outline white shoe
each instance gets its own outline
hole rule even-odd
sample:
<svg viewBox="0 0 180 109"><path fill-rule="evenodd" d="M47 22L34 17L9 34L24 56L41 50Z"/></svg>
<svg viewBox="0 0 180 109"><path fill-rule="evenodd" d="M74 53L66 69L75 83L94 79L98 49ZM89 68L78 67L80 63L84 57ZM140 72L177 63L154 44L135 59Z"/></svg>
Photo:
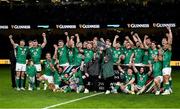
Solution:
<svg viewBox="0 0 180 109"><path fill-rule="evenodd" d="M37 90L40 90L40 87L37 87Z"/></svg>
<svg viewBox="0 0 180 109"><path fill-rule="evenodd" d="M44 89L42 90L46 90L47 88L47 84L44 84Z"/></svg>
<svg viewBox="0 0 180 109"><path fill-rule="evenodd" d="M31 91L33 90L32 87L28 87L28 90Z"/></svg>
<svg viewBox="0 0 180 109"><path fill-rule="evenodd" d="M23 87L19 88L24 91L26 89Z"/></svg>
<svg viewBox="0 0 180 109"><path fill-rule="evenodd" d="M110 92L113 93L117 94L118 93L116 89L114 89Z"/></svg>
<svg viewBox="0 0 180 109"><path fill-rule="evenodd" d="M170 91L169 90L165 90L162 94L163 95L169 95L170 93Z"/></svg>
<svg viewBox="0 0 180 109"><path fill-rule="evenodd" d="M85 89L84 93L89 93L89 90L87 89Z"/></svg>
<svg viewBox="0 0 180 109"><path fill-rule="evenodd" d="M172 88L169 88L169 92L172 93L173 93L173 92Z"/></svg>
<svg viewBox="0 0 180 109"><path fill-rule="evenodd" d="M130 91L130 94L134 95L135 93L136 92Z"/></svg>
<svg viewBox="0 0 180 109"><path fill-rule="evenodd" d="M80 93L78 89L76 92L76 93Z"/></svg>
<svg viewBox="0 0 180 109"><path fill-rule="evenodd" d="M110 94L110 91L108 90L106 90L105 94Z"/></svg>
<svg viewBox="0 0 180 109"><path fill-rule="evenodd" d="M18 91L20 91L20 88L18 87L15 89Z"/></svg>
<svg viewBox="0 0 180 109"><path fill-rule="evenodd" d="M160 95L160 91L156 91L155 95Z"/></svg>

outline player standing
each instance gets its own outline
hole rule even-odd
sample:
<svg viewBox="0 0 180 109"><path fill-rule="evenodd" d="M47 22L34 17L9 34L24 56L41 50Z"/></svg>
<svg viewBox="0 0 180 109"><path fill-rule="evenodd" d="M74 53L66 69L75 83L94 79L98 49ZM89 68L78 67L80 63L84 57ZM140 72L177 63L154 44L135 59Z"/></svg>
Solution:
<svg viewBox="0 0 180 109"><path fill-rule="evenodd" d="M64 45L64 41L63 40L59 40L58 42L58 46L56 45L54 45L55 49L54 56L54 58L58 59L60 67L61 66L69 66L68 57L68 51L67 44L69 41L69 39L68 32L63 33L65 34L67 38L66 41L67 39L66 45Z"/></svg>
<svg viewBox="0 0 180 109"><path fill-rule="evenodd" d="M18 91L21 90L25 90L24 86L23 88L24 81L24 77L26 69L26 60L28 51L28 47L26 45L25 47L25 42L24 40L20 40L20 41L19 45L14 42L12 38L14 36L10 35L9 38L11 43L16 50L16 87Z"/></svg>
<svg viewBox="0 0 180 109"><path fill-rule="evenodd" d="M41 77L40 76L40 73L42 69L41 66L41 61L40 63L41 58L42 50L46 45L47 44L46 35L45 33L42 33L43 39L43 43L42 44L38 44L38 41L36 40L33 41L33 47L31 47L29 51L30 51L30 55L35 67L36 67L37 73L36 78L37 82L36 80L36 86L38 90L40 90L40 86L39 88L40 82L37 78Z"/></svg>
<svg viewBox="0 0 180 109"><path fill-rule="evenodd" d="M168 26L167 28L169 32L169 34L167 34L167 38L163 38L162 42L163 48L163 53L162 51L163 55L163 68L162 70L164 82L164 93L161 94L163 95L167 95L171 93L172 91L171 87L170 89L171 75L171 69L172 71L170 64L171 59L172 55L172 47L171 49L172 41L172 36L173 38L171 30Z"/></svg>

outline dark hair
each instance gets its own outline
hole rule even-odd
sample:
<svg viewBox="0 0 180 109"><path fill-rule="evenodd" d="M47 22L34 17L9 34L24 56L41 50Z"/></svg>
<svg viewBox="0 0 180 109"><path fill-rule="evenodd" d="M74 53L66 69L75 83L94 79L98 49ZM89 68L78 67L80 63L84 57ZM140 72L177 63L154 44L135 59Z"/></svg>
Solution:
<svg viewBox="0 0 180 109"><path fill-rule="evenodd" d="M164 39L168 40L168 38L166 37L161 38Z"/></svg>
<svg viewBox="0 0 180 109"><path fill-rule="evenodd" d="M59 42L63 42L64 44L64 41L62 40L58 40L58 44Z"/></svg>
<svg viewBox="0 0 180 109"><path fill-rule="evenodd" d="M26 40L22 39L19 41L23 41L26 42L24 41Z"/></svg>
<svg viewBox="0 0 180 109"><path fill-rule="evenodd" d="M33 42L32 40L29 40L28 43Z"/></svg>
<svg viewBox="0 0 180 109"><path fill-rule="evenodd" d="M154 43L155 45L158 44L154 41L151 42Z"/></svg>
<svg viewBox="0 0 180 109"><path fill-rule="evenodd" d="M37 39L34 39L33 42L38 42Z"/></svg>

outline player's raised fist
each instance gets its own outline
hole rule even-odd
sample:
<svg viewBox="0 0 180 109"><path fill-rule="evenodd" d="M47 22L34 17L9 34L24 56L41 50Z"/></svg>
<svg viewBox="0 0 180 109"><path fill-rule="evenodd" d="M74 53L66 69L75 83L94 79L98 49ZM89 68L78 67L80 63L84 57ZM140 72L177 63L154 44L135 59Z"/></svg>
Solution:
<svg viewBox="0 0 180 109"><path fill-rule="evenodd" d="M119 36L117 35L115 35L115 38L119 38Z"/></svg>
<svg viewBox="0 0 180 109"><path fill-rule="evenodd" d="M148 35L145 35L144 38L148 38Z"/></svg>
<svg viewBox="0 0 180 109"><path fill-rule="evenodd" d="M42 33L42 36L45 37L46 37L46 33Z"/></svg>
<svg viewBox="0 0 180 109"><path fill-rule="evenodd" d="M68 32L64 32L65 35L68 36Z"/></svg>
<svg viewBox="0 0 180 109"><path fill-rule="evenodd" d="M171 29L168 25L166 28L170 31Z"/></svg>
<svg viewBox="0 0 180 109"><path fill-rule="evenodd" d="M71 36L71 39L74 39L74 36Z"/></svg>
<svg viewBox="0 0 180 109"><path fill-rule="evenodd" d="M13 36L11 35L9 35L10 40Z"/></svg>
<svg viewBox="0 0 180 109"><path fill-rule="evenodd" d="M53 45L55 49L58 49L58 46L55 44Z"/></svg>
<svg viewBox="0 0 180 109"><path fill-rule="evenodd" d="M134 33L132 30L130 34L133 35Z"/></svg>
<svg viewBox="0 0 180 109"><path fill-rule="evenodd" d="M75 34L75 37L79 37L79 34Z"/></svg>
<svg viewBox="0 0 180 109"><path fill-rule="evenodd" d="M161 48L161 45L157 45L158 48Z"/></svg>
<svg viewBox="0 0 180 109"><path fill-rule="evenodd" d="M125 36L125 39L128 40L129 40L129 36Z"/></svg>
<svg viewBox="0 0 180 109"><path fill-rule="evenodd" d="M138 36L138 34L136 33L133 34L136 36Z"/></svg>

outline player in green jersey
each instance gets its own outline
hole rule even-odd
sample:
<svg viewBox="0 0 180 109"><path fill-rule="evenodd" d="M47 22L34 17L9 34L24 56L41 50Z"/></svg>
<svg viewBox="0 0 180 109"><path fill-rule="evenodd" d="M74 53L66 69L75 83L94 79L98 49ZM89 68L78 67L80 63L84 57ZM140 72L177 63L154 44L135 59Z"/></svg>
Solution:
<svg viewBox="0 0 180 109"><path fill-rule="evenodd" d="M68 32L63 33L66 35L66 43L64 46L64 41L63 40L59 40L58 43L58 45L54 44L55 51L54 52L54 58L57 59L58 59L60 67L61 66L68 66L69 65L68 58L68 45L70 38L69 40Z"/></svg>
<svg viewBox="0 0 180 109"><path fill-rule="evenodd" d="M148 63L151 64L152 64L155 56L158 55L158 49L156 47L156 42L154 41L152 41L151 44L150 48L147 44L146 46L146 43L144 43L145 49L149 50L148 51Z"/></svg>
<svg viewBox="0 0 180 109"><path fill-rule="evenodd" d="M29 82L28 86L28 90L32 91L33 90L34 90L35 81L35 77L37 72L36 67L35 68L34 64L32 60L28 60L27 67L26 68L26 72L28 79L28 84Z"/></svg>
<svg viewBox="0 0 180 109"><path fill-rule="evenodd" d="M164 93L161 94L163 95L167 95L171 93L172 93L171 82L172 84L171 71L172 70L170 64L170 63L172 55L172 46L171 48L172 42L172 37L173 39L172 33L170 27L167 27L169 33L166 34L167 37L163 38L162 41L163 51L162 49L163 61L163 68L162 70L164 82Z"/></svg>
<svg viewBox="0 0 180 109"><path fill-rule="evenodd" d="M84 55L85 59L84 57L84 62L85 64L89 62L93 59L94 53L92 49L92 45L91 42L88 42L87 47L88 48L84 50Z"/></svg>
<svg viewBox="0 0 180 109"><path fill-rule="evenodd" d="M152 43L150 38L147 34L146 36L145 34L143 42L145 48L150 48Z"/></svg>
<svg viewBox="0 0 180 109"><path fill-rule="evenodd" d="M162 81L163 83L162 70L162 56L159 54L154 56L154 60L151 67L152 67L152 71L154 79L155 87L155 91L156 89L155 95L159 95L160 93L160 89Z"/></svg>
<svg viewBox="0 0 180 109"><path fill-rule="evenodd" d="M113 62L115 63L119 63L118 59L119 61L119 59L122 55L123 54L121 48L120 49L121 45L120 47L120 42L116 41L118 40L116 39L120 37L117 35L116 35L113 42L113 49L112 47L113 54L112 52L113 58Z"/></svg>
<svg viewBox="0 0 180 109"><path fill-rule="evenodd" d="M148 50L144 49L144 54L142 63L146 65L148 64Z"/></svg>
<svg viewBox="0 0 180 109"><path fill-rule="evenodd" d="M14 36L10 35L9 38L11 43L16 50L16 87L18 91L21 90L25 90L23 86L24 82L24 78L26 69L26 60L28 51L28 47L26 45L25 47L25 42L24 40L20 40L20 41L19 45L14 42L12 38Z"/></svg>
<svg viewBox="0 0 180 109"><path fill-rule="evenodd" d="M119 71L123 73L125 78L125 83L123 83L117 82L115 89L116 87L116 91L119 87L123 92L130 94L135 94L134 89L135 75L134 76L133 71L131 67L129 67L128 66L127 71L125 71L120 67L122 66L118 66Z"/></svg>
<svg viewBox="0 0 180 109"><path fill-rule="evenodd" d="M74 65L76 66L80 66L82 63L82 61L84 57L83 52L84 52L82 48L83 46L81 41L80 43L80 39L78 34L75 34L76 40L76 45L74 53Z"/></svg>
<svg viewBox="0 0 180 109"><path fill-rule="evenodd" d="M146 73L144 69L144 67L140 67L140 69L138 72L137 67L136 69L134 62L132 65L134 71L137 75L137 83L134 88L134 89L137 93L138 96L139 94L143 93L146 88L146 83L148 79L148 77L151 73L152 71L151 67L149 67L149 71Z"/></svg>
<svg viewBox="0 0 180 109"><path fill-rule="evenodd" d="M38 77L39 78L41 74L40 74L42 69L41 66L41 61L40 63L42 53L42 49L46 46L47 42L46 38L46 34L44 33L42 33L43 41L42 45L41 43L40 45L37 40L34 40L33 43L33 47L29 47L29 49L30 55L35 67L36 67L37 72L36 77L36 86L38 90L40 90L39 83L40 85L40 81L38 81Z"/></svg>
<svg viewBox="0 0 180 109"><path fill-rule="evenodd" d="M134 33L132 37L133 37L134 41L136 46L134 46L134 55L133 53L134 57L134 62L135 64L139 64L142 63L144 54L144 49L143 51L144 47L144 46L142 42L137 33Z"/></svg>
<svg viewBox="0 0 180 109"><path fill-rule="evenodd" d="M134 52L130 43L128 41L125 46L124 53L124 58L123 56L124 60L124 64L128 64L132 63L133 59L133 54Z"/></svg>
<svg viewBox="0 0 180 109"><path fill-rule="evenodd" d="M53 80L53 76L51 68L51 66L56 64L54 59L51 58L51 54L50 53L46 53L46 60L43 61L44 69L44 74L40 76L39 80L42 81L46 81L49 83L47 84L52 83L55 82ZM46 82L45 84L44 82L44 90L46 90L47 86Z"/></svg>

